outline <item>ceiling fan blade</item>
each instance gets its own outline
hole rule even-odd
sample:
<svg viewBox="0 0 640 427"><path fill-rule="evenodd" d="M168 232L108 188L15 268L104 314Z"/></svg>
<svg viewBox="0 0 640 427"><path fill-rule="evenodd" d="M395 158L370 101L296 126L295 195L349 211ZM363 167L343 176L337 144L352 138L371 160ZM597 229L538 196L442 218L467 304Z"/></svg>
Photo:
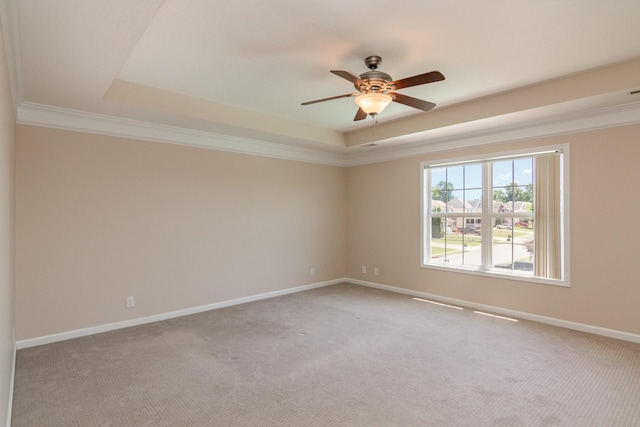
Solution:
<svg viewBox="0 0 640 427"><path fill-rule="evenodd" d="M434 82L444 80L445 78L443 74L437 71L432 71L430 72L402 79L392 82L396 89L400 89L415 86Z"/></svg>
<svg viewBox="0 0 640 427"><path fill-rule="evenodd" d="M367 117L367 113L361 108L359 108L354 118L354 121L359 121L364 119Z"/></svg>
<svg viewBox="0 0 640 427"><path fill-rule="evenodd" d="M429 111L434 108L436 104L416 98L401 94L397 93L389 93L394 98L393 101L415 108L419 109L423 111Z"/></svg>
<svg viewBox="0 0 640 427"><path fill-rule="evenodd" d="M357 88L361 86L363 82L362 81L359 76L357 76L347 71L335 70L331 70L330 72L349 81L354 84Z"/></svg>
<svg viewBox="0 0 640 427"><path fill-rule="evenodd" d="M336 99L345 98L351 97L359 95L358 93L350 93L352 94L347 94L330 97L311 101L301 103L302 106L318 103L332 100Z"/></svg>

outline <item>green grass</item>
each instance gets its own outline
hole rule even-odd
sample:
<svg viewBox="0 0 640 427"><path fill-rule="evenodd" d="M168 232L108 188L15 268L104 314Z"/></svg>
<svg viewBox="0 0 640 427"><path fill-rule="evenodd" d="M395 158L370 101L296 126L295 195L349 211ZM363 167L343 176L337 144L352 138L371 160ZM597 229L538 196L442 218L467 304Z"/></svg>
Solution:
<svg viewBox="0 0 640 427"><path fill-rule="evenodd" d="M515 238L531 236L533 235L533 229L523 229L519 227L515 228L513 237ZM502 229L493 229L493 236L501 238L508 238L506 237L512 234L512 230Z"/></svg>
<svg viewBox="0 0 640 427"><path fill-rule="evenodd" d="M441 256L447 255L448 256L456 254L461 252L461 250L459 249L446 248L446 252L444 247L440 247L432 246L431 249L431 253L433 258L437 258Z"/></svg>
<svg viewBox="0 0 640 427"><path fill-rule="evenodd" d="M433 246L431 248L431 254L434 256L440 255L445 253L445 248L441 247ZM448 252L450 252L449 250Z"/></svg>
<svg viewBox="0 0 640 427"><path fill-rule="evenodd" d="M512 236L514 238L528 237L533 236L533 229L517 227L515 230L499 229L493 228L493 243L504 243L508 236ZM470 234L457 234L453 233L446 236L446 243L453 245L463 245L463 243L468 247L481 246L481 236L478 236ZM439 254L443 254L446 250L442 247L432 246L432 252L434 255ZM444 245L445 243L445 238L441 238L437 239L432 239L432 242ZM452 253L452 249L448 249L448 253Z"/></svg>

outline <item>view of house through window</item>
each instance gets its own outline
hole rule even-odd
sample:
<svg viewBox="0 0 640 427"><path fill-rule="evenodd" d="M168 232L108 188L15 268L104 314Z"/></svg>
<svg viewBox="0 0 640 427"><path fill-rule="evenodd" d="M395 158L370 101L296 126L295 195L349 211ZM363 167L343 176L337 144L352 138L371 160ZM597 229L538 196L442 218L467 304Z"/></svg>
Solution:
<svg viewBox="0 0 640 427"><path fill-rule="evenodd" d="M563 276L562 152L555 150L549 152L435 165L423 164L424 176L423 195L424 265L509 274L545 279L562 280Z"/></svg>

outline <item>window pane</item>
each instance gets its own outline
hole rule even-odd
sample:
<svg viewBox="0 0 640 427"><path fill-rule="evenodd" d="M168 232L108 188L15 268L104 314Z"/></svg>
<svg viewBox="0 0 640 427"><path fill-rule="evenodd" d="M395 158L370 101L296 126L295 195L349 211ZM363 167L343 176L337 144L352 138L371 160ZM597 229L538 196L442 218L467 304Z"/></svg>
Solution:
<svg viewBox="0 0 640 427"><path fill-rule="evenodd" d="M453 185L453 189L464 189L464 166L454 166L447 168L447 181Z"/></svg>
<svg viewBox="0 0 640 427"><path fill-rule="evenodd" d="M494 201L493 212L533 212L532 206L533 198L533 184L532 179L533 157L506 161L493 162L493 199Z"/></svg>
<svg viewBox="0 0 640 427"><path fill-rule="evenodd" d="M446 181L446 169L448 168L431 168L433 169L429 169L429 170L431 174L431 182L432 186L434 186L441 181Z"/></svg>
<svg viewBox="0 0 640 427"><path fill-rule="evenodd" d="M528 252L529 244L529 239L532 238L532 232L528 230L514 229L510 223L510 220L494 219L493 221L495 226L493 232L492 249L493 267L502 271L508 270L521 274L533 275L533 252Z"/></svg>
<svg viewBox="0 0 640 427"><path fill-rule="evenodd" d="M481 266L482 229L480 217L467 217L463 218L458 218L458 225L463 225L456 228L456 234L450 236L449 240L456 245L457 252L453 253L449 257L449 264L453 265L476 266Z"/></svg>
<svg viewBox="0 0 640 427"><path fill-rule="evenodd" d="M431 240L431 263L447 265L451 264L451 257L461 253L461 238L456 231L456 218L451 218L444 217L440 218L431 218L431 227L432 231Z"/></svg>
<svg viewBox="0 0 640 427"><path fill-rule="evenodd" d="M481 230L475 228L480 225L479 218L432 218L432 225L432 229L441 229L439 238L436 233L432 233L431 243L432 263L453 266L480 266L481 240ZM433 221L442 220L438 225L433 222Z"/></svg>
<svg viewBox="0 0 640 427"><path fill-rule="evenodd" d="M465 206L463 195L465 191L453 191L452 194L453 198L447 202L447 212L458 213L462 213L466 211Z"/></svg>
<svg viewBox="0 0 640 427"><path fill-rule="evenodd" d="M452 168L435 168L431 170L432 200L438 200L445 203L453 199L453 186L449 180L448 182L448 170Z"/></svg>
<svg viewBox="0 0 640 427"><path fill-rule="evenodd" d="M497 161L492 163L493 175L492 180L494 188L501 188L513 182L513 161L507 160L505 161Z"/></svg>
<svg viewBox="0 0 640 427"><path fill-rule="evenodd" d="M482 164L476 164L474 165L466 165L464 168L464 187L467 189L481 189L483 181L482 178Z"/></svg>
<svg viewBox="0 0 640 427"><path fill-rule="evenodd" d="M513 202L507 202L504 197L504 192L500 189L493 188L493 206L492 211L495 212L508 213L513 211Z"/></svg>
<svg viewBox="0 0 640 427"><path fill-rule="evenodd" d="M463 240L462 244L463 248L463 265L480 267L482 264L481 246L482 248L482 237L481 218L477 217L473 218L465 218L466 227L463 234Z"/></svg>
<svg viewBox="0 0 640 427"><path fill-rule="evenodd" d="M524 187L525 186L533 184L533 157L527 158L517 159L513 161L514 165L513 167L514 177L513 181Z"/></svg>
<svg viewBox="0 0 640 427"><path fill-rule="evenodd" d="M477 213L482 212L482 189L474 189L472 190L464 190L464 198L465 202L464 207L465 207L464 212L467 213Z"/></svg>

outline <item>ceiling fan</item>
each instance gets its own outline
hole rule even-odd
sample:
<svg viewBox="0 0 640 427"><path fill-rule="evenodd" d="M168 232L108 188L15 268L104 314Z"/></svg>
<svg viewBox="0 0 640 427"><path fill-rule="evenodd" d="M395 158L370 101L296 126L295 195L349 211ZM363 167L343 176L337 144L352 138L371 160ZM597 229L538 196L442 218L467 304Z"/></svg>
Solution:
<svg viewBox="0 0 640 427"><path fill-rule="evenodd" d="M359 108L353 120L358 121L370 115L374 118L392 101L425 111L429 111L434 108L436 104L416 98L394 92L395 90L440 81L445 79L444 75L438 71L434 71L394 81L388 74L377 70L382 61L381 56L369 56L364 61L369 70L357 76L347 71L331 70L332 73L351 82L358 92L310 101L302 103L303 106L341 98L356 97L355 101Z"/></svg>

